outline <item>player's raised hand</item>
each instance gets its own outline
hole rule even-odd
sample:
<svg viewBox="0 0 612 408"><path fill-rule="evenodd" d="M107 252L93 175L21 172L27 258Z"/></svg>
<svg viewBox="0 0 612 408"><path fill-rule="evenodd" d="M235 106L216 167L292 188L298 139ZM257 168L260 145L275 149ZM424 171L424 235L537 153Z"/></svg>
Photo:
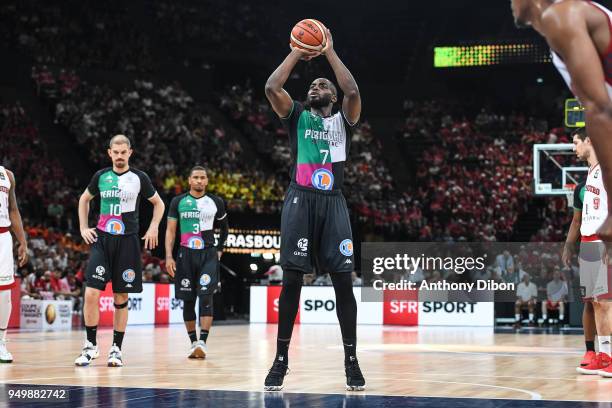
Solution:
<svg viewBox="0 0 612 408"><path fill-rule="evenodd" d="M83 240L89 245L90 245L97 241L97 233L95 228L84 228L80 230Z"/></svg>
<svg viewBox="0 0 612 408"><path fill-rule="evenodd" d="M158 243L158 228L156 227L151 226L142 238L143 241L144 239L145 249L151 250L157 247Z"/></svg>
<svg viewBox="0 0 612 408"><path fill-rule="evenodd" d="M293 53L295 53L299 55L301 60L308 61L322 54L318 51L304 49L296 47L290 44L290 47Z"/></svg>
<svg viewBox="0 0 612 408"><path fill-rule="evenodd" d="M19 267L23 267L27 262L28 261L27 244L25 243L20 243L18 247L18 263Z"/></svg>
<svg viewBox="0 0 612 408"><path fill-rule="evenodd" d="M325 28L326 36L326 43L322 50L321 49L321 54L326 55L328 52L333 51L333 40L331 32L328 28Z"/></svg>
<svg viewBox="0 0 612 408"><path fill-rule="evenodd" d="M174 259L175 258L169 257L165 260L166 265L166 269L168 273L171 277L174 277L175 275L176 267L176 263Z"/></svg>

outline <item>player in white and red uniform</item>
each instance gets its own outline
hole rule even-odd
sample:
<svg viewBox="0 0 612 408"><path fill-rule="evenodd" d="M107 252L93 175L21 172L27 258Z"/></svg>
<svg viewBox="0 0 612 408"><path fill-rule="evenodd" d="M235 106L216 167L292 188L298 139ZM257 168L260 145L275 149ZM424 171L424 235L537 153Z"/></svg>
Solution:
<svg viewBox="0 0 612 408"><path fill-rule="evenodd" d="M562 260L567 267L571 267L571 261L574 251L576 241L581 239L582 214L584 207L584 199L586 184L586 179L576 186L574 190L573 213L572 221L567 236L563 251ZM581 368L589 365L597 356L595 345L597 335L593 302L588 299L583 299L584 304L582 318L586 351L580 363ZM577 156L580 160L589 162L590 165L595 165L597 161L595 155L591 156L592 146L584 128L579 128L573 135L574 150Z"/></svg>
<svg viewBox="0 0 612 408"><path fill-rule="evenodd" d="M6 332L12 308L11 299L11 290L15 283L14 276L13 242L11 234L11 229L19 242L18 252L19 264L22 267L27 261L27 244L20 214L18 209L15 192L15 179L13 173L1 166L0 167L0 363L9 363L13 361L13 357L8 351L6 347Z"/></svg>
<svg viewBox="0 0 612 408"><path fill-rule="evenodd" d="M516 24L520 27L532 27L545 37L553 52L553 62L570 88L586 109L586 126L595 151L600 161L600 170L606 190L612 191L612 107L612 12L600 4L584 0L512 0L512 9ZM603 241L612 241L612 217L609 211L612 206L606 203L608 211L596 232Z"/></svg>
<svg viewBox="0 0 612 408"><path fill-rule="evenodd" d="M598 229L606 218L608 211L608 197L603 184L600 166L589 137L575 135L573 140L577 156L582 159L587 161L590 167L585 185L584 196L582 200L582 213L580 231L581 236L580 261L580 283L582 295L585 302L591 302L593 306L599 345L599 353L587 364L575 368L579 373L593 375L612 376L612 365L610 361L611 348L610 339L610 311L612 304L606 300L612 299L612 281L610 271L606 257L606 249L597 233Z"/></svg>

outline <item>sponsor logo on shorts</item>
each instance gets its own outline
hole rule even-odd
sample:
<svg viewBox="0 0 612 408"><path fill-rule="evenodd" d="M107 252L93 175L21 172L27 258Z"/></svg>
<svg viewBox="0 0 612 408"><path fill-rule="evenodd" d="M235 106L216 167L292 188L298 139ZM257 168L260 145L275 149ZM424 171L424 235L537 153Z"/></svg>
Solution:
<svg viewBox="0 0 612 408"><path fill-rule="evenodd" d="M308 239L306 238L302 238L298 240L297 247L302 251L307 251L308 247Z"/></svg>
<svg viewBox="0 0 612 408"><path fill-rule="evenodd" d="M95 270L95 274L91 276L93 277L91 278L97 279L103 281L105 280L103 276L105 272L105 268L102 266L97 266Z"/></svg>
<svg viewBox="0 0 612 408"><path fill-rule="evenodd" d="M315 171L312 175L311 180L312 185L316 188L322 190L330 190L333 188L334 178L332 172L324 168L320 168Z"/></svg>
<svg viewBox="0 0 612 408"><path fill-rule="evenodd" d="M346 259L345 264L352 264L352 261L350 259Z"/></svg>
<svg viewBox="0 0 612 408"><path fill-rule="evenodd" d="M185 278L181 280L181 283L182 287L187 288L190 286L190 280L186 278Z"/></svg>
<svg viewBox="0 0 612 408"><path fill-rule="evenodd" d="M132 287L131 283L135 280L136 276L136 274L134 270L132 269L128 269L124 271L122 275L123 279L127 284L126 283L126 287Z"/></svg>
<svg viewBox="0 0 612 408"><path fill-rule="evenodd" d="M201 237L197 236L195 236L188 239L188 247L191 249L200 249L204 248L204 242Z"/></svg>
<svg viewBox="0 0 612 408"><path fill-rule="evenodd" d="M342 255L347 256L352 256L353 254L353 243L351 239L345 239L340 243L339 248L340 251Z"/></svg>
<svg viewBox="0 0 612 408"><path fill-rule="evenodd" d="M118 235L123 234L125 230L125 226L122 222L121 220L116 219L112 219L107 222L106 227L106 232L113 235Z"/></svg>
<svg viewBox="0 0 612 408"><path fill-rule="evenodd" d="M294 251L294 255L299 256L307 256L308 244L308 239L306 238L300 238L297 243L297 246L300 251Z"/></svg>

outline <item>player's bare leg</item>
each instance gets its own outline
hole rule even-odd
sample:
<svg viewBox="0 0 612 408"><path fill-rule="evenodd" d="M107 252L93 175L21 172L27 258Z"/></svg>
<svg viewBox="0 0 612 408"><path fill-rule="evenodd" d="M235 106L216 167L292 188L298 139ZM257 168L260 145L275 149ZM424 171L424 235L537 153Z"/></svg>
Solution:
<svg viewBox="0 0 612 408"><path fill-rule="evenodd" d="M95 288L87 287L85 291L84 298L83 315L86 329L87 339L84 344L81 354L75 361L75 365L80 366L88 366L92 360L99 356L99 349L97 345L97 328L99 320L99 300L101 291Z"/></svg>
<svg viewBox="0 0 612 408"><path fill-rule="evenodd" d="M114 318L114 324L113 343L109 351L108 364L109 367L119 367L123 366L121 350L124 335L128 319L128 293L115 293L114 296L115 307Z"/></svg>
<svg viewBox="0 0 612 408"><path fill-rule="evenodd" d="M7 350L6 345L6 332L8 328L8 325L10 318L12 306L11 299L11 289L5 290L0 290L0 363L10 363L13 361L13 357L11 353Z"/></svg>
<svg viewBox="0 0 612 408"><path fill-rule="evenodd" d="M198 348L202 354L201 358L205 358L208 350L206 344L213 320L213 316L200 316L200 339L198 343Z"/></svg>
<svg viewBox="0 0 612 408"><path fill-rule="evenodd" d="M593 305L591 301L585 301L583 311L582 317L582 321L584 332L586 351L584 356L580 364L581 368L582 367L589 365L596 356L595 349L596 326Z"/></svg>

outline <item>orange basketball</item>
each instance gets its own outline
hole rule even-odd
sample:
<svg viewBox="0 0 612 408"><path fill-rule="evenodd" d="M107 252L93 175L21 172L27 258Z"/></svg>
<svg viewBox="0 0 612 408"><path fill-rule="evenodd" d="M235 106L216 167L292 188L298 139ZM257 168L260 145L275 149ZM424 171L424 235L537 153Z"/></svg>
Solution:
<svg viewBox="0 0 612 408"><path fill-rule="evenodd" d="M293 28L290 35L290 44L295 47L315 51L321 51L326 44L326 40L325 26L320 21L313 19L304 19L297 23Z"/></svg>

